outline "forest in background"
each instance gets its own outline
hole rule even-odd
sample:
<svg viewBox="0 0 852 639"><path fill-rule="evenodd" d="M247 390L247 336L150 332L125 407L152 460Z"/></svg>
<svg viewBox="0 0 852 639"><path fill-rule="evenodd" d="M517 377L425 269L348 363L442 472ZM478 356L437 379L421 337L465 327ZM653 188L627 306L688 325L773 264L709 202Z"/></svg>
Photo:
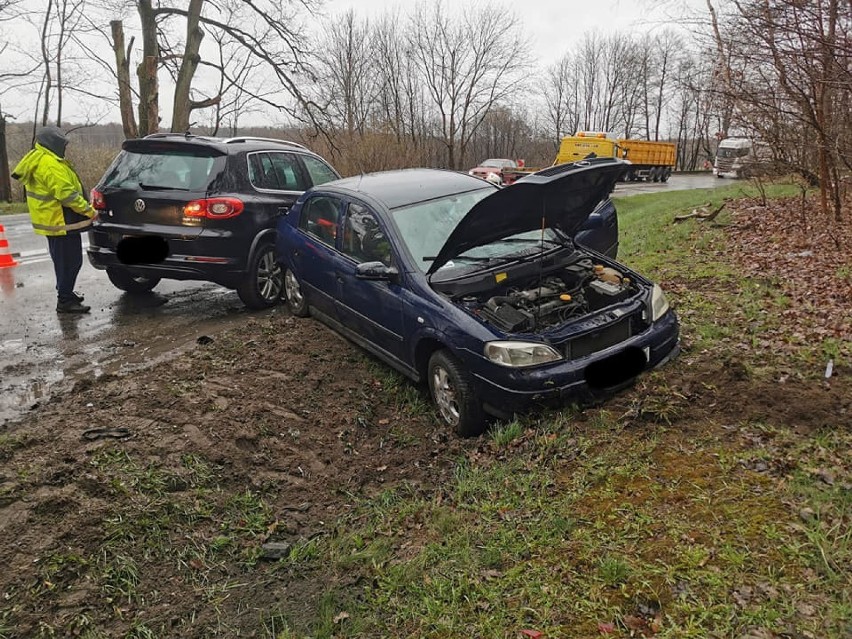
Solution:
<svg viewBox="0 0 852 639"><path fill-rule="evenodd" d="M221 135L254 134L297 139L327 157L345 174L419 165L465 170L486 157L524 158L528 166L550 165L561 137L579 130L608 132L614 136L677 142L680 170L702 168L724 136L744 135L761 141L777 173L796 173L821 190L823 211L839 221L852 154L852 45L852 4L838 0L741 0L708 0L698 15L683 15L681 24L644 33L590 33L567 45L564 56L542 67L518 14L500 3L475 3L460 12L443 0L424 0L371 19L354 11L323 18L320 1L254 2L191 0L185 5L164 0L0 0L0 25L7 34L28 25L41 31L41 48L26 47L12 39L0 45L0 127L6 127L5 147L12 161L28 148L37 125L56 124L75 130L78 158L93 166L118 148L121 139L163 130ZM84 122L66 120L67 102L89 106ZM30 116L14 115L7 99L27 96ZM99 125L119 111L121 125ZM0 181L0 198L12 198L11 190Z"/></svg>

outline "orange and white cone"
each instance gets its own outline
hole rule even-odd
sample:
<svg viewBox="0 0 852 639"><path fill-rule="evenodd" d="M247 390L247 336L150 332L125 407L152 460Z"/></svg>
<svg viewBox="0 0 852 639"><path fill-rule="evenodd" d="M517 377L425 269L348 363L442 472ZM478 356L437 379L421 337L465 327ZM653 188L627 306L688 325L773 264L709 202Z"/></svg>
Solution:
<svg viewBox="0 0 852 639"><path fill-rule="evenodd" d="M14 259L9 249L9 243L5 236L5 229L3 225L0 225L0 268L5 268L17 266L19 264Z"/></svg>

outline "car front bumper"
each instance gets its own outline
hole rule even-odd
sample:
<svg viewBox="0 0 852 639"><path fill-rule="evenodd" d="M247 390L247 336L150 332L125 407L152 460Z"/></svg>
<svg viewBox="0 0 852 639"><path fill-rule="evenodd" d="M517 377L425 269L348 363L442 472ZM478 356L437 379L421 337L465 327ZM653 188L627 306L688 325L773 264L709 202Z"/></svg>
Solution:
<svg viewBox="0 0 852 639"><path fill-rule="evenodd" d="M507 417L537 404L548 405L563 405L575 402L588 402L598 400L632 383L639 374L665 364L679 353L679 326L675 312L669 312L642 333L609 348L576 360L564 360L548 365L520 369L504 367L488 362L483 364L480 370L472 370L476 392L489 412L502 417ZM642 354L643 361L626 371L618 370L624 363L625 353ZM611 370L613 383L601 385L594 377L600 377L600 372Z"/></svg>

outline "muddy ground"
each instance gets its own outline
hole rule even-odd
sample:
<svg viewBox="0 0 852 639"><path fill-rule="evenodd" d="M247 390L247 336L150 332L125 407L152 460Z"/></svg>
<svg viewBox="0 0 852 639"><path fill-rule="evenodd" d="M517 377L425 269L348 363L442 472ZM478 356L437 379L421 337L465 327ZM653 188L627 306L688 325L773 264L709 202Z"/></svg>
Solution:
<svg viewBox="0 0 852 639"><path fill-rule="evenodd" d="M215 335L176 359L137 373L86 380L0 432L0 637L78 636L99 637L147 636L139 628L166 628L166 637L271 636L261 621L263 611L280 610L292 619L309 619L328 584L281 569L261 557L265 543L279 543L286 547L330 532L360 501L403 483L427 495L451 481L458 459L493 454L487 437L461 441L438 424L422 393L316 321L291 318L283 308L267 316L247 319L243 328ZM751 419L793 425L804 435L852 421L852 371L839 364L829 382L812 376L756 377L738 357L692 349L687 333L681 358L660 373L675 406L676 439L711 429L741 445L730 425ZM612 414L642 413L642 384L606 404ZM84 439L90 429L126 429L126 438ZM197 549L221 544L218 560Z"/></svg>

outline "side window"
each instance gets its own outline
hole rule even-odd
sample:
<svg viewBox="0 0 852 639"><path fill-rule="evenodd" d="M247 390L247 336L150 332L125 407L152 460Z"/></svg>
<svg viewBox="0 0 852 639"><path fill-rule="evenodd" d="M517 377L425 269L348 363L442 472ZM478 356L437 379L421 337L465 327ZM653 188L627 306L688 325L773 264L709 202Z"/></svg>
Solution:
<svg viewBox="0 0 852 639"><path fill-rule="evenodd" d="M391 256L390 245L372 212L364 206L357 203L350 203L343 227L343 235L342 252L359 262L381 262L388 266L391 266Z"/></svg>
<svg viewBox="0 0 852 639"><path fill-rule="evenodd" d="M306 190L307 186L304 182L298 162L295 154L275 152L277 153L270 153L271 162L277 178L280 190L301 191Z"/></svg>
<svg viewBox="0 0 852 639"><path fill-rule="evenodd" d="M326 196L318 196L310 198L305 204L300 220L299 227L330 246L335 245L340 214L340 203L337 199Z"/></svg>
<svg viewBox="0 0 852 639"><path fill-rule="evenodd" d="M254 153L250 155L250 161L249 165L250 169L250 180L253 186L260 189L280 189L271 159L268 153Z"/></svg>
<svg viewBox="0 0 852 639"><path fill-rule="evenodd" d="M291 191L302 191L307 188L295 154L275 152L251 153L249 164L249 177L252 184L255 188L261 189Z"/></svg>
<svg viewBox="0 0 852 639"><path fill-rule="evenodd" d="M312 156L303 155L302 157L313 185L319 185L331 181L339 179L339 177L333 169L323 161Z"/></svg>

